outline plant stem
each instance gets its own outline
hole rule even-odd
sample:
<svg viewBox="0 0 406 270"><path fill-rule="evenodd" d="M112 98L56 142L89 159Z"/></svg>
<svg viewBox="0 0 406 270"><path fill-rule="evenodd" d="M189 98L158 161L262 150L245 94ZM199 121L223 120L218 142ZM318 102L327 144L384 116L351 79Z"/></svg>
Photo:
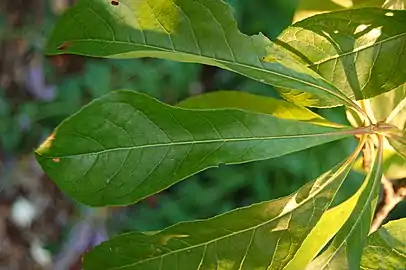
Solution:
<svg viewBox="0 0 406 270"><path fill-rule="evenodd" d="M363 115L366 122L365 124L368 125L373 124L371 123L375 123L374 122L370 117L368 114L368 109L366 104L366 100L361 100L360 103L361 107L360 107L357 105L360 110L362 111L361 114Z"/></svg>

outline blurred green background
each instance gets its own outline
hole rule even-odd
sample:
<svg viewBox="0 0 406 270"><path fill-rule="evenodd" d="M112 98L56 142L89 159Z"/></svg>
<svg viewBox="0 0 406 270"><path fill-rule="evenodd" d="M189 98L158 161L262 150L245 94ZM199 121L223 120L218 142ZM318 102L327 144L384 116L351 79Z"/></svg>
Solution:
<svg viewBox="0 0 406 270"><path fill-rule="evenodd" d="M60 122L92 99L117 89L130 89L146 93L167 103L174 104L189 96L216 90L241 90L267 96L277 96L272 88L241 76L212 67L153 59L117 60L95 59L69 55L49 57L44 55L44 46L52 28L61 13L75 1L68 0L2 0L0 4L0 218L0 269L80 269L80 254L107 237L131 230L157 230L181 221L205 218L242 206L287 195L340 161L352 151L356 142L352 139L332 143L271 160L235 166L222 166L201 173L133 206L124 208L89 209L65 197L42 172L33 159L32 152ZM298 0L227 0L233 6L240 29L247 34L263 33L273 39L291 23ZM346 122L344 109L337 108L319 111L325 117L342 123ZM360 175L352 173L342 191L342 198L354 191L362 179Z"/></svg>

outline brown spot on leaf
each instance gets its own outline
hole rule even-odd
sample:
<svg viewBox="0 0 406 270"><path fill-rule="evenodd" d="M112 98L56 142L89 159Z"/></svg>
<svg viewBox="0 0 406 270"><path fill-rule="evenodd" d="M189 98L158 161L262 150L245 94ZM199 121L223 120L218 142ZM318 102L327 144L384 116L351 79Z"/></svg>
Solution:
<svg viewBox="0 0 406 270"><path fill-rule="evenodd" d="M69 48L71 46L72 42L70 41L65 41L64 43L60 45L57 49L60 50L65 50Z"/></svg>
<svg viewBox="0 0 406 270"><path fill-rule="evenodd" d="M58 163L60 162L60 158L53 158L52 161Z"/></svg>
<svg viewBox="0 0 406 270"><path fill-rule="evenodd" d="M119 1L117 0L112 0L111 3L111 5L118 6L119 5Z"/></svg>

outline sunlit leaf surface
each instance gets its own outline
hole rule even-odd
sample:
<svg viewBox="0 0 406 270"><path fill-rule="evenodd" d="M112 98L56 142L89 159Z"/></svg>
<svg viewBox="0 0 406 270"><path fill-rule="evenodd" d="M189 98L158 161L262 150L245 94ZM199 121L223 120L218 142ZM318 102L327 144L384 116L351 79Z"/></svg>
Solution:
<svg viewBox="0 0 406 270"><path fill-rule="evenodd" d="M100 57L123 58L156 57L185 62L195 62L220 67L277 87L304 91L315 94L307 103L325 107L349 104L345 96L313 71L294 59L290 52L273 43L262 34L251 36L244 35L238 29L232 15L232 10L224 1L216 0L120 0L118 5L112 5L111 1L101 0L79 0L79 2L60 19L49 41L47 48L48 54L72 53ZM267 57L267 62L262 58Z"/></svg>
<svg viewBox="0 0 406 270"><path fill-rule="evenodd" d="M358 9L339 11L314 16L299 22L287 28L278 39L286 47L297 53L299 58L310 67L334 85L348 97L359 100L376 96L396 88L406 82L406 11L398 10L388 10L377 8ZM297 91L285 91L285 96L295 98ZM307 105L305 100L299 104ZM312 94L308 93L309 99Z"/></svg>

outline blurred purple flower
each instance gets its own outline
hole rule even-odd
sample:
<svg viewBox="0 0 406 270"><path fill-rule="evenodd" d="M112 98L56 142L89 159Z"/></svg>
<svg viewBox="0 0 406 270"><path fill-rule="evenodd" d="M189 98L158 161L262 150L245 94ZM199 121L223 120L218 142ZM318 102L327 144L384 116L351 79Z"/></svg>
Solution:
<svg viewBox="0 0 406 270"><path fill-rule="evenodd" d="M45 101L51 101L55 98L56 94L56 87L53 85L49 86L45 85L45 76L43 70L42 62L33 60L30 65L28 65L26 84L28 91L38 99Z"/></svg>

